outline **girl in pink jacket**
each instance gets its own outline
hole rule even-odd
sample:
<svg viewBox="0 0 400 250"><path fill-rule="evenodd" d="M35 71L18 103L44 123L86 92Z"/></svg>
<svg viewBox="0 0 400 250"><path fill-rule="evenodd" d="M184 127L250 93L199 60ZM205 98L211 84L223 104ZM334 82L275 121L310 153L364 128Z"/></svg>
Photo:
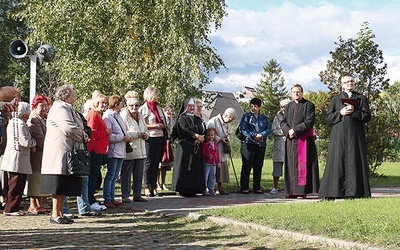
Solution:
<svg viewBox="0 0 400 250"><path fill-rule="evenodd" d="M216 143L215 138L215 130L211 128L206 130L205 134L206 136L206 141L203 143L202 148L204 167L204 172L206 189L203 193L203 195L208 196L214 196L215 194L214 188L216 180L216 167L220 165L220 160L217 141Z"/></svg>

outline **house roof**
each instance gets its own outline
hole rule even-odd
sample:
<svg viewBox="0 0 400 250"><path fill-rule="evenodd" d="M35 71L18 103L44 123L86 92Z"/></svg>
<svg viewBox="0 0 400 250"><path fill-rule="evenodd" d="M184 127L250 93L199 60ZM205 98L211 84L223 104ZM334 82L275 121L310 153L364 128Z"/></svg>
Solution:
<svg viewBox="0 0 400 250"><path fill-rule="evenodd" d="M219 114L224 112L227 108L233 108L236 112L238 117L230 123L233 125L235 125L239 124L244 112L238 102L233 93L225 92L204 91L205 94L210 96L210 102L208 103L204 100L203 107L203 113L206 117L211 118Z"/></svg>

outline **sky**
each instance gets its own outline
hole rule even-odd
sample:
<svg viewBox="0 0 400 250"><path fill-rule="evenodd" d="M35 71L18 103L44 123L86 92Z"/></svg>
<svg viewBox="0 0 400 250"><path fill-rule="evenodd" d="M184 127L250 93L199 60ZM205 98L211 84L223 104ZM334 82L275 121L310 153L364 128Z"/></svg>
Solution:
<svg viewBox="0 0 400 250"><path fill-rule="evenodd" d="M235 92L242 90L243 86L254 87L259 83L263 69L271 59L275 59L280 65L286 86L290 88L295 82L301 84L306 92L310 91L329 90L318 78L319 72L325 70L327 61L331 58L329 52L334 50L338 47L334 43L339 41L339 36L345 40L357 37L363 23L367 21L375 36L374 42L378 44L383 53L384 61L388 64L387 75L391 84L395 81L400 81L400 21L400 0L346 0L328 1L306 0L226 0L228 16L223 19L222 26L210 35L211 45L221 57L225 64L226 68L221 68L220 73L211 75L212 83L206 87L206 90L214 91Z"/></svg>

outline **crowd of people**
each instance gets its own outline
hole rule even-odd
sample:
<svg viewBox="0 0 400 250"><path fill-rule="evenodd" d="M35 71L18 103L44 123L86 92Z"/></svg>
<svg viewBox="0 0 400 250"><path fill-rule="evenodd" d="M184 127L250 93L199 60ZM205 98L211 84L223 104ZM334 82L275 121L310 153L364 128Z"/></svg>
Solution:
<svg viewBox="0 0 400 250"><path fill-rule="evenodd" d="M50 222L58 224L72 224L75 218L69 213L68 196L76 197L78 213L82 216L95 215L102 211L134 202L148 202L143 196L156 197L160 190L168 190L165 173L172 170L172 190L185 197L225 195L230 195L223 187L223 183L229 183L229 167L228 160L231 155L232 123L238 116L234 109L230 108L210 119L202 113L202 102L194 98L185 99L176 118L172 107L161 108L159 104L159 90L151 85L143 91L143 102L136 91L128 91L124 96L112 95L108 97L97 90L93 91L92 99L86 102L82 114L75 109L76 92L72 85L67 84L57 88L53 101L43 95L36 95L31 104L19 100L19 90L14 87L0 87L0 99L4 104L1 111L2 137L0 183L3 214L7 216L20 216L26 213L35 214L50 213ZM291 89L292 100L286 99L280 101L280 108L272 122L260 112L263 100L254 97L250 102L250 110L241 117L237 132L241 135L240 149L242 164L240 175L240 194L265 194L261 182L267 139L270 134L274 139L272 158L273 162L273 187L269 192L274 195L279 193L278 180L283 174L285 198L306 198L308 194L317 194L321 199L362 198L371 196L366 159L364 124L371 119L367 97L354 91L355 85L353 77L346 74L341 79L342 93L333 97L325 118L333 126L325 171L320 186L318 161L314 130L315 114L315 105L303 97L303 87L296 83ZM90 174L86 176L70 175L67 168L67 154L75 148L87 149L90 161ZM20 211L23 195L29 196L29 207L27 211ZM95 196L99 183L103 182L103 200L97 200ZM121 199L117 198L115 191L118 178L121 184ZM101 172L103 165L106 169L104 179ZM252 171L252 186L250 190L250 175ZM48 200L51 196L51 208Z"/></svg>

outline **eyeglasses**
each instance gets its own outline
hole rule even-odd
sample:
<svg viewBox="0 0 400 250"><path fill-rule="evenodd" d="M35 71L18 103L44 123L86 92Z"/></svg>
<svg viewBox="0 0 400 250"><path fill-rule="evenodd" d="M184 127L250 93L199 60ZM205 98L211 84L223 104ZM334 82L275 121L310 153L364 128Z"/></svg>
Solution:
<svg viewBox="0 0 400 250"><path fill-rule="evenodd" d="M131 104L127 106L131 107L139 107L141 105L137 104Z"/></svg>
<svg viewBox="0 0 400 250"><path fill-rule="evenodd" d="M356 82L353 80L349 80L345 82L342 82L342 84L347 84Z"/></svg>

